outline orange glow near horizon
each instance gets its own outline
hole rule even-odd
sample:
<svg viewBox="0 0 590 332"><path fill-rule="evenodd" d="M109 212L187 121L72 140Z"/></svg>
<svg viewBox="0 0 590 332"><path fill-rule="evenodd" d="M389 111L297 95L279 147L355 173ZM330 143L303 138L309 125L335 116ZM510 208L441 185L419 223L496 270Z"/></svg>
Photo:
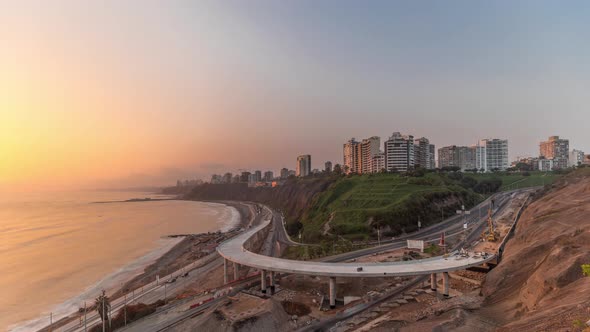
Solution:
<svg viewBox="0 0 590 332"><path fill-rule="evenodd" d="M168 125L165 112L161 110L172 106L156 94L149 93L154 88L135 80L128 79L125 73L108 72L108 59L96 59L95 63L83 63L63 45L49 45L26 36L11 36L19 41L20 48L12 48L0 57L0 111L0 187L32 187L47 186L54 188L91 184L106 180L122 178L130 174L155 171L165 165L187 165L193 161L186 159L189 148L177 140L181 133L175 133L172 126ZM179 119L169 118L173 125ZM198 138L201 134L193 132L193 137Z"/></svg>

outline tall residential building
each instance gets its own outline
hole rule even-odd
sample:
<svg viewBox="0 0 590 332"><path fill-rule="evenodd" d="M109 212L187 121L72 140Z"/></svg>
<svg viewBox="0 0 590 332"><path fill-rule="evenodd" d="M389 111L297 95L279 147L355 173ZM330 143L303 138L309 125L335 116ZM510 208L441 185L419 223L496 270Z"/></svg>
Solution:
<svg viewBox="0 0 590 332"><path fill-rule="evenodd" d="M250 173L248 177L248 182L249 186L253 186L254 185L258 182L257 177L255 173Z"/></svg>
<svg viewBox="0 0 590 332"><path fill-rule="evenodd" d="M438 149L438 168L453 167L460 167L458 164L458 153L456 144L451 146L443 147Z"/></svg>
<svg viewBox="0 0 590 332"><path fill-rule="evenodd" d="M486 148L484 144L484 146L480 146L480 144L476 144L474 148L475 148L475 156L476 160L475 163L475 167L478 171L485 172L487 168L487 163Z"/></svg>
<svg viewBox="0 0 590 332"><path fill-rule="evenodd" d="M254 174L255 176L256 182L258 182L262 180L262 172L260 170L256 170Z"/></svg>
<svg viewBox="0 0 590 332"><path fill-rule="evenodd" d="M416 167L420 167L426 169L434 169L433 163L434 159L434 145L431 145L427 138L422 137L422 138L415 139L414 144L414 162Z"/></svg>
<svg viewBox="0 0 590 332"><path fill-rule="evenodd" d="M379 153L373 156L371 164L371 173L378 173L385 169L385 156L383 152L379 152Z"/></svg>
<svg viewBox="0 0 590 332"><path fill-rule="evenodd" d="M360 148L360 162L361 166L360 173L371 173L372 169L372 160L374 156L380 153L380 137L375 136L362 140Z"/></svg>
<svg viewBox="0 0 590 332"><path fill-rule="evenodd" d="M325 161L325 172L330 173L332 172L332 163L331 161L327 161L326 163Z"/></svg>
<svg viewBox="0 0 590 332"><path fill-rule="evenodd" d="M476 147L474 146L470 147L465 146L458 148L458 164L462 171L476 169Z"/></svg>
<svg viewBox="0 0 590 332"><path fill-rule="evenodd" d="M476 147L458 146L453 145L445 147L439 149L439 168L448 167L459 167L462 171L469 170L476 168Z"/></svg>
<svg viewBox="0 0 590 332"><path fill-rule="evenodd" d="M233 174L228 172L229 173L225 173L223 177L223 183L231 183L233 178Z"/></svg>
<svg viewBox="0 0 590 332"><path fill-rule="evenodd" d="M483 139L478 142L476 149L476 168L482 169L486 172L497 170L505 170L509 167L508 152L508 140L496 139Z"/></svg>
<svg viewBox="0 0 590 332"><path fill-rule="evenodd" d="M414 168L414 139L412 135L402 135L398 132L394 132L384 144L385 167L387 171L396 171L405 172Z"/></svg>
<svg viewBox="0 0 590 332"><path fill-rule="evenodd" d="M343 166L345 173L349 174L352 173L360 173L362 168L361 161L361 151L360 144L362 144L353 138L343 145Z"/></svg>
<svg viewBox="0 0 590 332"><path fill-rule="evenodd" d="M569 140L565 139L560 139L559 136L550 136L548 140L540 143L540 156L549 159L553 159L553 167L556 169L562 169L568 167L569 159Z"/></svg>
<svg viewBox="0 0 590 332"><path fill-rule="evenodd" d="M573 149L569 154L569 167L573 167L578 166L584 163L584 156L585 156L584 152L579 150Z"/></svg>
<svg viewBox="0 0 590 332"><path fill-rule="evenodd" d="M266 171L264 174L264 181L269 182L270 182L274 179L274 175L272 171Z"/></svg>
<svg viewBox="0 0 590 332"><path fill-rule="evenodd" d="M280 178L282 179L286 179L289 175L289 170L286 168L282 168L280 171Z"/></svg>
<svg viewBox="0 0 590 332"><path fill-rule="evenodd" d="M300 177L304 177L310 175L311 173L311 156L309 155L301 155L297 157L297 161L296 176Z"/></svg>
<svg viewBox="0 0 590 332"><path fill-rule="evenodd" d="M250 177L251 173L247 171L245 171L241 173L240 178L240 182L249 182Z"/></svg>
<svg viewBox="0 0 590 332"><path fill-rule="evenodd" d="M429 146L430 160L430 164L429 169L434 169L436 168L435 151L435 146L434 144L430 144Z"/></svg>

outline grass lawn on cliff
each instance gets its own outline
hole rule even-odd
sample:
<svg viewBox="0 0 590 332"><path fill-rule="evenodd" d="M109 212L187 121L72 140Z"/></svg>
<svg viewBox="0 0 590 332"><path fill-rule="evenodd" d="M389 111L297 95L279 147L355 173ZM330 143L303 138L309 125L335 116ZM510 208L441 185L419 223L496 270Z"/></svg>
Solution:
<svg viewBox="0 0 590 332"><path fill-rule="evenodd" d="M354 240L368 239L370 228L367 222L372 216L402 207L411 197L421 193L426 194L438 192L444 193L464 190L455 185L451 185L440 175L433 173L428 173L424 177L410 178L395 174L377 174L347 177L337 181L326 191L319 195L313 206L304 217L304 236L316 236L324 233L325 221L329 222L330 233L335 233ZM450 212L440 211L448 214Z"/></svg>
<svg viewBox="0 0 590 332"><path fill-rule="evenodd" d="M530 172L528 176L525 176L521 174L496 174L492 173L476 174L465 173L466 176L470 176L479 180L487 178L490 179L494 177L500 178L502 181L502 186L501 190L505 191L523 188L541 186L551 184L562 175L549 172Z"/></svg>
<svg viewBox="0 0 590 332"><path fill-rule="evenodd" d="M338 180L325 191L317 196L315 201L302 218L304 239L315 243L325 234L335 234L351 240L367 240L373 231L370 224L375 216L385 216L389 213L399 219L400 213L405 215L402 228L406 231L413 231L412 227L417 227L418 213L429 209L421 219L423 226L433 223L454 213L457 206L464 204L469 207L484 199L485 196L459 186L459 181L451 180L446 174L428 173L422 177L407 177L397 174L370 174L346 177ZM464 176L474 178L479 181L496 178L503 180L501 190L509 190L552 183L559 176L541 172L532 172L527 176L516 174L475 174L465 173ZM436 203L429 202L437 192L441 198ZM461 202L448 202L453 199L457 200L458 195Z"/></svg>

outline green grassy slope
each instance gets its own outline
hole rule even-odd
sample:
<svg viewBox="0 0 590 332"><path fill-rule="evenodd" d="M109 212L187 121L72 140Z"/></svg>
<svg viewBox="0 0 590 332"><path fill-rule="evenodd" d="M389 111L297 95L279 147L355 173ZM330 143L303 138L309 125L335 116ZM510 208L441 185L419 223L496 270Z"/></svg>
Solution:
<svg viewBox="0 0 590 332"><path fill-rule="evenodd" d="M490 178L495 176L500 178L502 181L502 186L501 190L505 191L510 190L521 188L529 187L542 186L551 184L561 175L547 172L530 172L528 176L520 174L504 174L499 176L494 174L489 174L489 173L473 175L467 174L477 179Z"/></svg>
<svg viewBox="0 0 590 332"><path fill-rule="evenodd" d="M304 238L314 241L324 233L324 224L329 221L329 233L343 236L355 240L366 239L372 231L372 225L378 224L388 229L393 234L413 229L416 225L419 216L424 225L429 224L434 215L448 214L462 204L471 205L483 199L483 196L458 186L456 182L449 179L444 175L430 173L422 177L415 178L392 174L380 174L346 177L337 181L324 192L319 195L302 219ZM436 209L432 211L425 206L433 200L441 203L439 207L433 205Z"/></svg>
<svg viewBox="0 0 590 332"><path fill-rule="evenodd" d="M375 235L375 228L380 226L384 230L383 235L393 236L406 232L411 232L417 230L417 222L420 218L423 227L436 222L455 213L463 204L468 208L485 199L486 193L479 194L461 185L461 180L447 174L428 173L421 177L408 177L397 174L378 174L344 177L334 182L327 190L318 194L301 219L303 226L302 234L304 241L317 242L330 236L339 236L352 240L365 240ZM470 177L478 181L501 179L501 191L552 183L556 177L550 173L533 173L527 176L516 174L463 174L462 177Z"/></svg>

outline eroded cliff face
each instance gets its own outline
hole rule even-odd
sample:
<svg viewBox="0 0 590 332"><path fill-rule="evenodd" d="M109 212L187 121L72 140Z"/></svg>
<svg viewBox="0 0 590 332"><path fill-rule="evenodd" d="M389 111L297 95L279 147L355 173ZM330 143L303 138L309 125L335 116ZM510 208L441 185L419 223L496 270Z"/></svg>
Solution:
<svg viewBox="0 0 590 332"><path fill-rule="evenodd" d="M193 189L190 193L185 196L186 199L201 200L225 200L248 201L265 204L273 208L284 211L287 218L292 220L296 220L300 218L306 208L310 205L317 194L326 190L337 178L323 177L324 178L297 179L289 180L283 185L272 188L270 187L252 188L243 183L229 184L203 184Z"/></svg>
<svg viewBox="0 0 590 332"><path fill-rule="evenodd" d="M564 183L530 205L524 212L516 229L515 237L507 244L502 262L488 274L482 291L486 299L481 313L499 321L505 330L538 331L572 328L574 320L581 319L586 322L590 317L590 278L584 277L580 265L590 263L590 175L579 171L578 174L564 178Z"/></svg>

